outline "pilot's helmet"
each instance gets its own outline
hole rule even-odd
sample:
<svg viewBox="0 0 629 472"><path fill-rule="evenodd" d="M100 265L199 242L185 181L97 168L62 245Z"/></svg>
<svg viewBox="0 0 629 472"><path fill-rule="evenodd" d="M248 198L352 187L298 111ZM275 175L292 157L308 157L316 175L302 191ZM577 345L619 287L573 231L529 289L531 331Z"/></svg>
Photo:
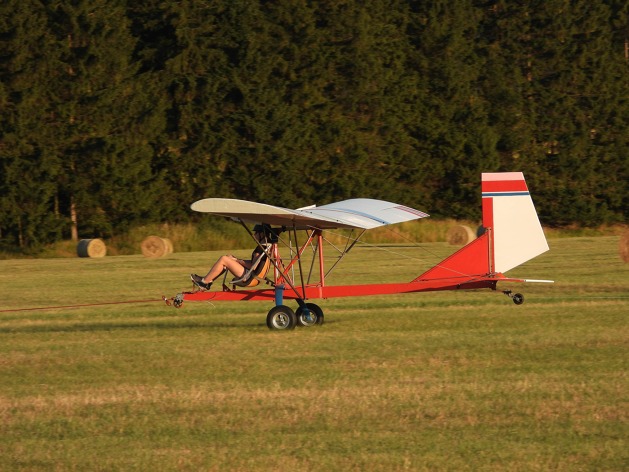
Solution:
<svg viewBox="0 0 629 472"><path fill-rule="evenodd" d="M276 240L277 238L274 231L273 230L270 225L266 224L256 224L253 229L253 233L263 233L266 240Z"/></svg>

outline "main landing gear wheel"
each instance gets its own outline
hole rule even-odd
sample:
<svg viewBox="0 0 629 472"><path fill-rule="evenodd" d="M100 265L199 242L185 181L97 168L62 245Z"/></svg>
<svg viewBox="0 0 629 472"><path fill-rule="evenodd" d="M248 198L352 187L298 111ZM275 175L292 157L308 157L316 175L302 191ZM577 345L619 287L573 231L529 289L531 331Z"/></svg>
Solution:
<svg viewBox="0 0 629 472"><path fill-rule="evenodd" d="M297 326L312 327L310 326L321 325L324 321L324 317L322 309L318 305L311 303L306 303L305 306L307 308L308 312L301 306L297 309L296 313L297 321Z"/></svg>
<svg viewBox="0 0 629 472"><path fill-rule="evenodd" d="M290 307L283 305L278 305L271 309L268 313L266 322L269 329L274 330L293 330L297 323L297 318L295 312Z"/></svg>

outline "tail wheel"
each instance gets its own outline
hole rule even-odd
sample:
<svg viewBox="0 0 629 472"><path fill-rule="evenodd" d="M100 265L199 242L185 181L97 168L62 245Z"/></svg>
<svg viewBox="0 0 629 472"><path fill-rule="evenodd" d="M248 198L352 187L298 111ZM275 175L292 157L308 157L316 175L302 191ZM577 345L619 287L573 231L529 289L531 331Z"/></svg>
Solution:
<svg viewBox="0 0 629 472"><path fill-rule="evenodd" d="M522 294L518 293L513 294L511 290L506 290L502 292L504 294L511 298L516 305L520 305L524 303L524 297Z"/></svg>
<svg viewBox="0 0 629 472"><path fill-rule="evenodd" d="M271 309L268 313L266 322L269 329L274 330L290 330L294 329L297 323L297 317L294 311L289 307L282 305L278 305Z"/></svg>
<svg viewBox="0 0 629 472"><path fill-rule="evenodd" d="M296 313L297 321L297 325L300 326L309 327L317 325L322 325L324 321L324 317L322 309L318 305L311 303L305 303L305 308L301 306L297 309Z"/></svg>

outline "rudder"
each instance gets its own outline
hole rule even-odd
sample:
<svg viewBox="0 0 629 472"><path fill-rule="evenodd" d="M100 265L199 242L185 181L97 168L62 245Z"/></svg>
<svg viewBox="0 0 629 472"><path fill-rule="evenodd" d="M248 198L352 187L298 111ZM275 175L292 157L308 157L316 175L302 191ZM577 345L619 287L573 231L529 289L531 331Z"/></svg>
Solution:
<svg viewBox="0 0 629 472"><path fill-rule="evenodd" d="M502 173L482 173L482 192L483 226L491 230L490 257L492 261L492 272L503 273L547 251L549 248L525 180L522 172L506 172Z"/></svg>

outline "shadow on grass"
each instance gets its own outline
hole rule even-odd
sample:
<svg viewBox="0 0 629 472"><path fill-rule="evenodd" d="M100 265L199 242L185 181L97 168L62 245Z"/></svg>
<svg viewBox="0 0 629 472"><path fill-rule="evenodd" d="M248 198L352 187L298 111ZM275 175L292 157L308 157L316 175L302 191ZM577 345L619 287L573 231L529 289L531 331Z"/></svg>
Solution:
<svg viewBox="0 0 629 472"><path fill-rule="evenodd" d="M45 325L18 327L8 327L0 328L0 334L35 333L78 332L92 332L107 331L124 330L175 329L204 329L202 328L217 329L254 328L265 327L264 323L226 323L222 322L214 323L188 323L182 324L149 322L147 323L80 323L61 326L53 325Z"/></svg>
<svg viewBox="0 0 629 472"><path fill-rule="evenodd" d="M0 328L0 334L54 333L95 332L103 332L121 330L148 330L153 329L166 330L211 329L267 328L263 319L260 323L253 323L249 322L243 323L215 322L199 323L201 322L175 323L161 323L157 322L137 323L79 323L63 325L64 326L44 324L36 326L12 327L4 327ZM299 327L295 329L318 329L318 327ZM325 325L337 323L334 321L326 321Z"/></svg>

